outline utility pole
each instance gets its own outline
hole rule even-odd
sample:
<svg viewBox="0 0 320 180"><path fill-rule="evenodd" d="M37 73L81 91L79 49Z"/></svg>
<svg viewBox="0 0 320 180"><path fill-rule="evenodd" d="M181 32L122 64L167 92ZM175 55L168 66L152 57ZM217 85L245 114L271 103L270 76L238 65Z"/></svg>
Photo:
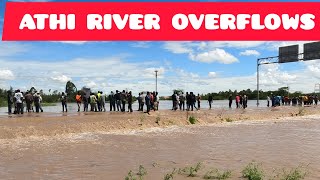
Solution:
<svg viewBox="0 0 320 180"><path fill-rule="evenodd" d="M156 92L158 92L157 89L157 76L158 70L155 70L156 76Z"/></svg>

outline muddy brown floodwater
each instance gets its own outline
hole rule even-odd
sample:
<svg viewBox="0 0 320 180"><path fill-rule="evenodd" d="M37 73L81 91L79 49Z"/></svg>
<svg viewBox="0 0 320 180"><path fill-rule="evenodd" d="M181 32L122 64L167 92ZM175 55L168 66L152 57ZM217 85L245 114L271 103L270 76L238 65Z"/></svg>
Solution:
<svg viewBox="0 0 320 180"><path fill-rule="evenodd" d="M267 173L265 174L271 175L275 169L279 171L283 168L292 168L302 165L306 165L309 172L306 179L320 179L320 121L319 114L301 117L289 117L276 120L224 122L219 124L161 127L146 128L142 130L127 130L108 132L76 133L52 136L40 136L20 137L0 140L0 179L116 179L123 179L130 170L137 171L140 164L148 170L145 179L163 179L164 175L174 168L180 168L202 162L205 167L197 174L200 176L187 179L200 179L210 168L227 169L232 170L232 179L240 179L242 169L253 160L260 163ZM173 179L186 179L186 176L177 174Z"/></svg>

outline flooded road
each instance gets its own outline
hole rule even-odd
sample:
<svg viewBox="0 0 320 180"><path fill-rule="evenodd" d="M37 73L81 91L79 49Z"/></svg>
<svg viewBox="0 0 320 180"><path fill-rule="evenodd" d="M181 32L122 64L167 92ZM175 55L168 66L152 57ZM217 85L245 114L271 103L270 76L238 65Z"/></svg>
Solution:
<svg viewBox="0 0 320 180"><path fill-rule="evenodd" d="M43 108L44 112L55 113L61 113L62 109L61 103L55 103L55 106L44 106ZM215 109L219 108L222 109L229 109L227 100L214 100L212 104L212 108ZM161 110L165 110L172 109L172 101L166 100L161 100L159 104L159 109ZM77 112L77 104L75 103L68 103L68 108L69 112ZM7 107L0 107L0 119L1 117L2 116L6 116L8 111ZM204 109L208 109L209 107L208 101L202 100L201 103L201 108ZM248 103L248 107L252 108L256 108L256 100L249 100ZM267 108L267 104L266 100L261 100L260 103L260 107L258 108ZM135 101L132 106L132 107L134 111L138 110L138 103L139 102ZM106 111L110 111L110 104L106 102ZM234 101L232 107L234 108L236 107L235 103ZM81 106L81 112L83 109L83 103ZM127 104L126 106L126 111L127 109Z"/></svg>
<svg viewBox="0 0 320 180"><path fill-rule="evenodd" d="M304 117L287 118L277 121L235 122L216 124L204 126L174 126L166 128L151 128L143 130L120 131L111 133L86 133L65 135L52 137L48 136L19 138L7 140L0 140L0 179L123 179L130 170L137 171L139 165L143 165L148 173L145 179L163 179L164 175L174 168L181 168L201 162L204 164L204 168L195 179L200 179L210 168L227 169L232 170L232 179L240 179L242 169L253 160L260 163L267 173L267 177L272 174L273 168L281 172L281 168L292 168L302 165L308 165L309 174L305 179L320 179L320 119L318 115ZM175 179L186 179L184 175L175 175Z"/></svg>

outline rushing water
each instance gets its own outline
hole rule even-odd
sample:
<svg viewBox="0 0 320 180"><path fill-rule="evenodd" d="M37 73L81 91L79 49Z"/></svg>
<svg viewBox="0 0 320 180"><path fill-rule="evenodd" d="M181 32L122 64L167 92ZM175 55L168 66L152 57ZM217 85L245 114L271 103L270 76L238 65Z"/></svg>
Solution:
<svg viewBox="0 0 320 180"><path fill-rule="evenodd" d="M226 100L217 100L212 102L212 108L228 108L228 101ZM57 103L56 106L51 106L43 107L44 111L46 112L50 112L57 113L62 111L62 108L60 103ZM172 107L172 101L160 101L159 105L159 109L171 109ZM69 103L68 106L68 110L72 112L76 112L77 110L77 105L74 103ZM209 109L209 105L207 101L201 101L201 108ZM256 100L249 100L248 103L248 107L256 107ZM4 115L8 112L7 107L1 107L0 110L0 115ZM261 100L260 103L260 107L266 107L267 102L265 101L267 100ZM137 110L138 108L138 104L136 101L133 105L133 110ZM110 108L109 103L106 103L106 109L108 112ZM236 107L235 102L233 102L233 107ZM83 110L83 106L82 105L81 110ZM127 110L127 105L126 108Z"/></svg>
<svg viewBox="0 0 320 180"><path fill-rule="evenodd" d="M123 179L131 168L136 171L140 164L144 165L148 172L146 179L163 179L164 174L168 173L175 167L179 168L199 162L203 162L206 168L213 167L223 169L231 169L233 173L232 179L239 179L240 173L244 166L253 160L261 163L268 173L272 173L272 168L279 169L286 167L296 167L301 164L308 165L309 174L306 179L320 179L320 119L317 115L308 117L275 121L243 122L224 123L207 126L195 126L160 128L113 133L89 133L52 137L32 137L10 140L1 140L0 151L0 179ZM184 179L187 177L178 175L174 179Z"/></svg>

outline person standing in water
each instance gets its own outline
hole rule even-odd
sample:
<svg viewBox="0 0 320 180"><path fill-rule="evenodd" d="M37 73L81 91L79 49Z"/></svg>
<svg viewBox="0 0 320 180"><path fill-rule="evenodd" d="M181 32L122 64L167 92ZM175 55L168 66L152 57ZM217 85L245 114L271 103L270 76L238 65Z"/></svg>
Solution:
<svg viewBox="0 0 320 180"><path fill-rule="evenodd" d="M197 98L198 110L200 110L201 97L199 93L198 94Z"/></svg>
<svg viewBox="0 0 320 180"><path fill-rule="evenodd" d="M62 107L63 113L64 111L67 112L67 96L63 91L60 98L60 100L62 104Z"/></svg>
<svg viewBox="0 0 320 180"><path fill-rule="evenodd" d="M132 107L132 93L130 90L127 96L128 104L128 112L133 112Z"/></svg>
<svg viewBox="0 0 320 180"><path fill-rule="evenodd" d="M233 97L232 99L232 94L230 94L228 99L229 101L229 108L232 108L232 103Z"/></svg>
<svg viewBox="0 0 320 180"><path fill-rule="evenodd" d="M90 103L91 111L98 112L97 105L97 98L95 94L93 93L91 93L90 98Z"/></svg>
<svg viewBox="0 0 320 180"><path fill-rule="evenodd" d="M21 93L19 89L18 89L14 95L14 99L16 106L16 114L23 114L23 103L24 97L22 93Z"/></svg>
<svg viewBox="0 0 320 180"><path fill-rule="evenodd" d="M209 94L208 101L209 105L209 109L213 108L212 107L212 104L213 98L212 94Z"/></svg>
<svg viewBox="0 0 320 180"><path fill-rule="evenodd" d="M115 97L117 109L118 112L122 110L121 103L121 96L119 91L117 89L116 92Z"/></svg>
<svg viewBox="0 0 320 180"><path fill-rule="evenodd" d="M244 109L247 108L248 97L245 95L243 97L243 107Z"/></svg>
<svg viewBox="0 0 320 180"><path fill-rule="evenodd" d="M13 101L12 91L7 91L7 96L8 110L8 114L11 114L12 113L12 109Z"/></svg>
<svg viewBox="0 0 320 180"><path fill-rule="evenodd" d="M185 103L186 97L185 97L183 92L182 91L179 97L179 109L184 111L185 109Z"/></svg>
<svg viewBox="0 0 320 180"><path fill-rule="evenodd" d="M100 111L106 112L105 104L106 100L106 98L105 94L103 94L102 90L100 93L100 100L99 98L100 104Z"/></svg>
<svg viewBox="0 0 320 180"><path fill-rule="evenodd" d="M78 112L80 112L82 97L80 92L79 90L76 96L76 101L78 108Z"/></svg>
<svg viewBox="0 0 320 180"><path fill-rule="evenodd" d="M116 111L115 105L116 103L115 96L113 92L112 90L109 96L110 111L113 111L111 110Z"/></svg>
<svg viewBox="0 0 320 180"><path fill-rule="evenodd" d="M151 103L150 92L147 92L147 95L145 97L145 103L147 107L147 109L146 113L150 114L149 111L150 113Z"/></svg>

